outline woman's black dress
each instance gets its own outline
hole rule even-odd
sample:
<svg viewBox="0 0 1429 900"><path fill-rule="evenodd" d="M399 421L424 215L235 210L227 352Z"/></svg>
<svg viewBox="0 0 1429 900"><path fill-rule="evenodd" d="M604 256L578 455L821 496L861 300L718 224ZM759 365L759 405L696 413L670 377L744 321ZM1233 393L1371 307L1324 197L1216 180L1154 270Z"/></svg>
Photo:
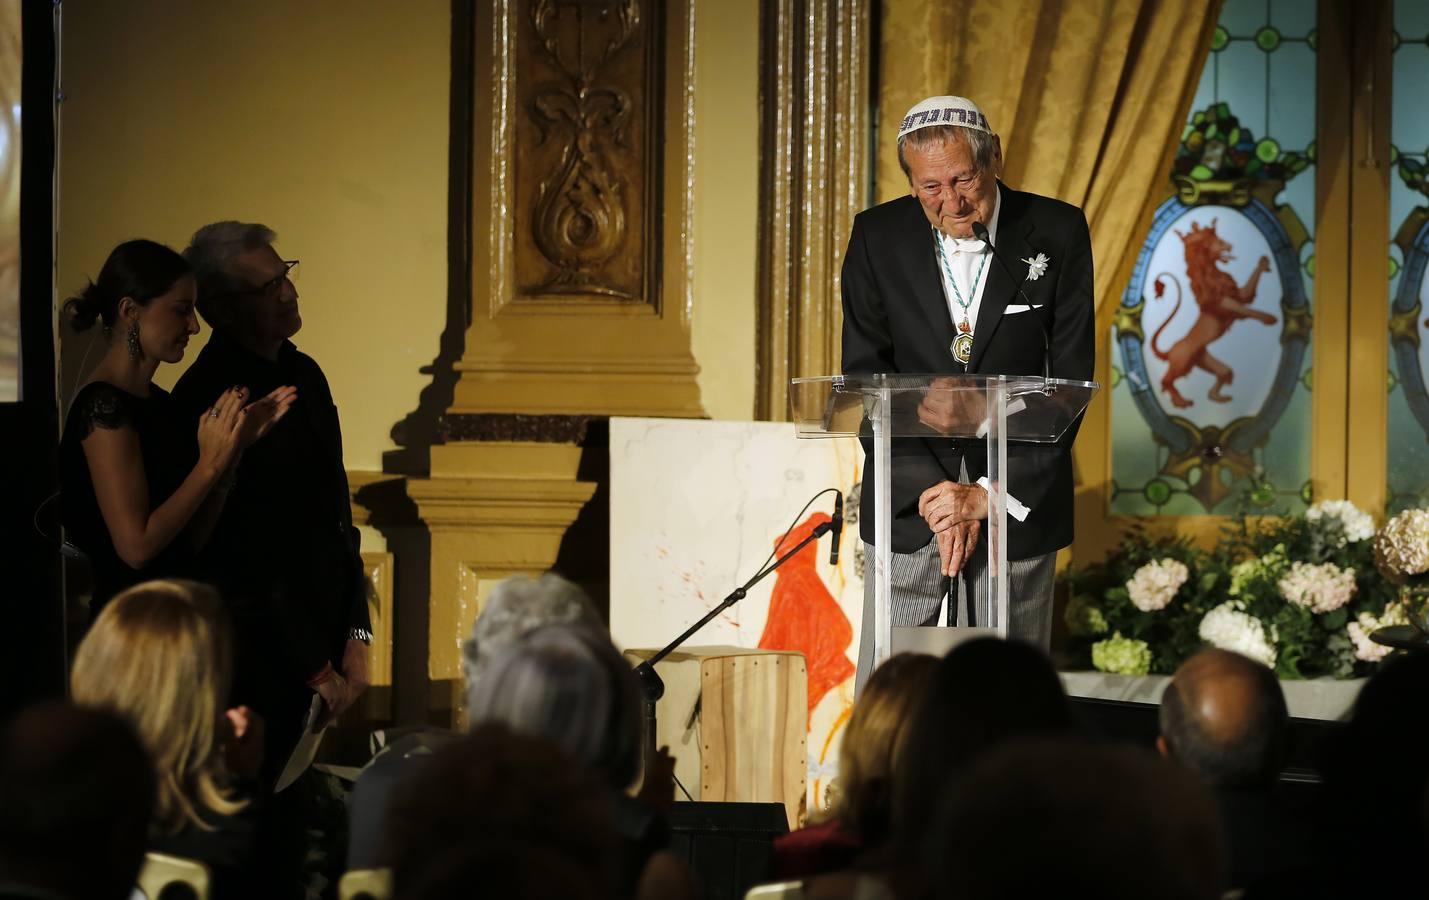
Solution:
<svg viewBox="0 0 1429 900"><path fill-rule="evenodd" d="M61 510L67 538L90 558L92 577L91 617L95 616L115 594L132 585L152 578L188 576L192 552L181 535L141 569L132 568L119 557L99 508L82 441L97 428L133 427L139 437L151 511L164 503L187 478L197 461L196 423L183 423L168 391L151 384L149 397L139 397L105 382L93 382L80 389L71 406L60 441Z"/></svg>

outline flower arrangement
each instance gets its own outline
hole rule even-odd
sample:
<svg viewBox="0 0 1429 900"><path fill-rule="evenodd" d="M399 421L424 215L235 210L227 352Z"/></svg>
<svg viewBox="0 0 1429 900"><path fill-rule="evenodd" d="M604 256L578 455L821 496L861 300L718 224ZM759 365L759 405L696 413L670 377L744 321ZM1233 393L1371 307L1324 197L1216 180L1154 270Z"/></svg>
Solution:
<svg viewBox="0 0 1429 900"><path fill-rule="evenodd" d="M1429 509L1408 509L1390 519L1375 537L1373 547L1375 566L1383 577L1398 588L1398 601L1386 610L1386 615L1394 617L1392 621L1380 621L1379 625L1412 623L1423 632L1429 632Z"/></svg>
<svg viewBox="0 0 1429 900"><path fill-rule="evenodd" d="M1376 531L1372 517L1345 501L1323 501L1297 516L1256 520L1237 516L1214 549L1204 551L1187 540L1153 536L1143 527L1133 527L1119 548L1104 562L1067 572L1063 579L1071 594L1064 614L1074 664L1120 674L1170 673L1185 659L1204 646L1222 647L1261 661L1285 678L1366 675L1390 651L1368 638L1376 628L1397 624L1429 625L1429 509L1401 512Z"/></svg>

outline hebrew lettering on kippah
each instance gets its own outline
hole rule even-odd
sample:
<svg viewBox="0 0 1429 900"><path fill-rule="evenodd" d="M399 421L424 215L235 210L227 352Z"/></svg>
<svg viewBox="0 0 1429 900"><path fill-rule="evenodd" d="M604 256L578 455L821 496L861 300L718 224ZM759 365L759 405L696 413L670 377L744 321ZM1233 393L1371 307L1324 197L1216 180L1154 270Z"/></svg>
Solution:
<svg viewBox="0 0 1429 900"><path fill-rule="evenodd" d="M947 124L979 129L992 133L986 118L980 111L957 106L950 106L924 110L914 110L903 118L899 126L900 135L927 125Z"/></svg>

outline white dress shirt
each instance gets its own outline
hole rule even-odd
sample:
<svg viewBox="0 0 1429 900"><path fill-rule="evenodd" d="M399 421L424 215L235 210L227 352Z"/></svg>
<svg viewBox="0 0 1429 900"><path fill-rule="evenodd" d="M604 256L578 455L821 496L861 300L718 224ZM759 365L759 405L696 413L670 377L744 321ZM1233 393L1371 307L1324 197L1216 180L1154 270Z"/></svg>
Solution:
<svg viewBox="0 0 1429 900"><path fill-rule="evenodd" d="M989 275L987 268L996 264L986 243L978 238L952 238L933 228L935 240L941 244L942 254L935 243L934 249L943 290L956 335L960 323L965 317L970 329L976 329L978 312ZM1007 497L1007 513L1019 522L1024 521L1031 510L1009 493ZM987 226L989 238L996 243L1001 199L1001 193L999 189L992 214ZM949 278L950 270L952 276L957 279L957 289L969 303L966 313L957 301L957 295ZM986 490L990 490L990 481L985 475L976 482ZM945 257L948 265L942 265Z"/></svg>
<svg viewBox="0 0 1429 900"><path fill-rule="evenodd" d="M952 238L933 228L935 241L941 242L943 253L939 255L938 245L933 248L943 290L955 331L964 314L949 278L949 269L956 281L957 289L969 304L966 314L970 329L976 329L978 312L989 274L988 268L996 264L985 242L976 238ZM996 243L1001 199L999 190L992 215L987 225L989 236ZM948 266L943 265L944 256ZM977 277L981 268L981 278Z"/></svg>

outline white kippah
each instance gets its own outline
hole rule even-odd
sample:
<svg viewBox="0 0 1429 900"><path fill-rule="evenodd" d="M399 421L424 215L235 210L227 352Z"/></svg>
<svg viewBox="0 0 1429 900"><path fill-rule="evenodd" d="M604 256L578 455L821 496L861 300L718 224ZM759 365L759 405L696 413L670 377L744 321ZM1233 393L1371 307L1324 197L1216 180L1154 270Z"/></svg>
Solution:
<svg viewBox="0 0 1429 900"><path fill-rule="evenodd" d="M900 124L898 134L899 139L911 132L924 127L939 125L956 125L989 133L993 133L984 114L974 102L966 98L954 96L934 96L923 100L911 108Z"/></svg>

